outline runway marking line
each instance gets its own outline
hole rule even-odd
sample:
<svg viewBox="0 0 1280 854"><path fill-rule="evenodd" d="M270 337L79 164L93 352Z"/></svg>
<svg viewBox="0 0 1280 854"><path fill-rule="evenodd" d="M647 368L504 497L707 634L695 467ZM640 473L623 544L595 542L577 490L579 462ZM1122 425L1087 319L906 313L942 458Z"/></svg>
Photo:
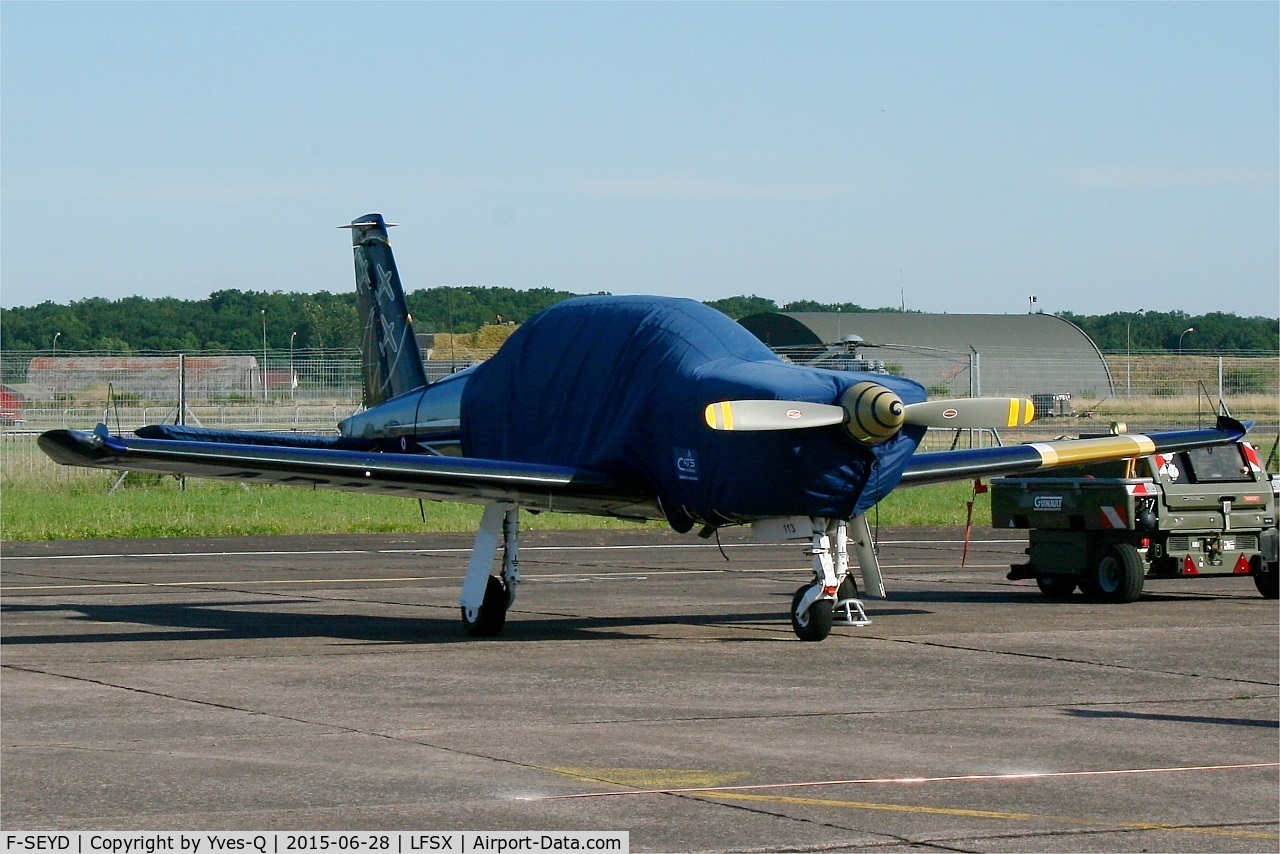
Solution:
<svg viewBox="0 0 1280 854"><path fill-rule="evenodd" d="M1280 762L1267 762L1200 766L1179 766L1146 768L1045 772L1035 772L890 778L863 778L771 784L753 784L727 787L713 786L584 793L528 799L533 800L581 799L586 798L631 796L651 794L678 794L706 792L737 792L770 789L788 789L848 785L917 785L926 783L1035 780L1052 778L1117 776L1202 771L1242 770L1280 767Z"/></svg>
<svg viewBox="0 0 1280 854"><path fill-rule="evenodd" d="M18 591L130 588L142 589L153 588L192 587L271 585L280 584L349 583L400 582L439 580L443 577L400 577L395 578L310 579L240 580L213 580L182 582L121 582L82 584L15 586L6 586L0 589L0 593L10 593Z"/></svg>
<svg viewBox="0 0 1280 854"><path fill-rule="evenodd" d="M223 586L289 584L350 584L431 581L457 581L460 575L342 578L264 579L223 580L217 579L181 582L153 582L141 581L43 585L5 585L0 588L0 594L11 594L23 591L132 588ZM774 567L770 568L712 569L672 569L652 568L641 571L617 572L552 574L522 573L523 581L562 582L569 580L620 580L629 578L643 581L651 576L686 575L731 572L738 574L807 573L813 571L808 567ZM882 567L891 571L932 568L934 565L903 565ZM982 565L971 564L965 569L989 569L1004 568L1004 564Z"/></svg>
<svg viewBox="0 0 1280 854"><path fill-rule="evenodd" d="M715 772L700 770L657 768L594 768L554 767L549 769L558 774L583 781L633 786L689 786L718 787L746 776L748 772Z"/></svg>
<svg viewBox="0 0 1280 854"><path fill-rule="evenodd" d="M901 812L1012 821L1037 820L1102 826L1130 830L1166 830L1208 835L1272 840L1280 837L1275 833L1152 822L1140 822L1001 811L774 795L753 793L760 790L851 785L914 785L943 782L1018 781L1073 777L1093 777L1201 771L1221 771L1280 767L1280 762L1222 765L1077 771L892 778L877 778L731 786L707 785L549 796L523 797L517 800L565 800L662 794L703 796L710 799ZM587 779L626 785L642 784L645 779L679 779L682 774L695 779L700 775L715 778L710 772L660 769L590 769L550 768L555 772L578 779Z"/></svg>
<svg viewBox="0 0 1280 854"><path fill-rule="evenodd" d="M1204 835L1259 839L1279 839L1280 835L1261 831L1236 830L1152 822L1118 821L1097 818L954 808L933 807L921 805L898 804L762 795L730 792L722 794L709 792L706 797L722 800L781 803L791 805L814 806L889 811L1011 821L1049 821L1071 824L1085 824L1129 830L1156 830L1179 831Z"/></svg>
<svg viewBox="0 0 1280 854"><path fill-rule="evenodd" d="M361 554L438 554L471 553L471 547L436 548L299 550L255 550L233 551L115 553L68 554L5 556L6 561L98 559L125 557L134 558L266 556L303 556ZM652 544L585 546L521 546L521 552L538 551L604 551L694 549L716 549L718 545L702 543ZM726 543L719 547L726 549L805 546L804 539L791 542L771 543ZM927 542L911 540L880 540L878 545L912 545L961 544L963 540L931 540ZM1025 541L1019 539L1009 540L982 540L977 542L995 544L1017 544Z"/></svg>

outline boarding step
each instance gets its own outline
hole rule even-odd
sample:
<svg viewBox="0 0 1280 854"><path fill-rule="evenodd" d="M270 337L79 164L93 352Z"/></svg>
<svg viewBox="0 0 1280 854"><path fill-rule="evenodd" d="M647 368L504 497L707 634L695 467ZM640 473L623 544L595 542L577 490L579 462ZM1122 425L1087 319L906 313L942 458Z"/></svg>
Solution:
<svg viewBox="0 0 1280 854"><path fill-rule="evenodd" d="M833 625L844 626L863 626L870 625L871 621L866 615L861 600L854 598L836 600L833 615Z"/></svg>

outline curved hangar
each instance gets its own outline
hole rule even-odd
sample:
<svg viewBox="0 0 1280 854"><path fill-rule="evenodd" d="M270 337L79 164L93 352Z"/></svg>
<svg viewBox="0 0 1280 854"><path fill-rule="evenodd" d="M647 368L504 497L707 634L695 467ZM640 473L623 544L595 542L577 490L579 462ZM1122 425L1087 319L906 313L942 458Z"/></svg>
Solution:
<svg viewBox="0 0 1280 854"><path fill-rule="evenodd" d="M819 359L823 365L863 370L881 369L916 380L926 386L931 395L1037 395L1069 394L1078 398L1103 398L1115 392L1113 379L1101 351L1079 327L1054 315L925 314L888 312L770 313L750 315L739 322L768 346L800 363Z"/></svg>

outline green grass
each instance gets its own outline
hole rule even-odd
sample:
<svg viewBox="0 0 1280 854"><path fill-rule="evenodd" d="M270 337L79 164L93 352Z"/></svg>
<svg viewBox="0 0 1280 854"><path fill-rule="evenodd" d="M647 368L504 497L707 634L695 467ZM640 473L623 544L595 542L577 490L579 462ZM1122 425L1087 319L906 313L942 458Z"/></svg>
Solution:
<svg viewBox="0 0 1280 854"><path fill-rule="evenodd" d="M991 522L989 493L973 495L972 480L967 480L906 489L895 490L867 514L870 521L879 523L894 526L962 526L966 523L967 503L972 499L974 503L972 518L975 527L990 527Z"/></svg>
<svg viewBox="0 0 1280 854"><path fill-rule="evenodd" d="M115 474L94 472L73 480L50 483L8 477L0 491L0 537L5 541L155 537L198 537L295 534L473 532L479 525L481 506L439 502L424 502L425 522L416 501L392 497L278 486L241 486L188 479L185 490L172 478L133 476L115 492L107 493ZM972 486L965 482L895 492L879 506L878 523L884 525L962 525ZM520 524L527 529L557 530L640 527L635 523L590 516L525 513ZM989 525L989 508L984 495L973 513L976 525Z"/></svg>

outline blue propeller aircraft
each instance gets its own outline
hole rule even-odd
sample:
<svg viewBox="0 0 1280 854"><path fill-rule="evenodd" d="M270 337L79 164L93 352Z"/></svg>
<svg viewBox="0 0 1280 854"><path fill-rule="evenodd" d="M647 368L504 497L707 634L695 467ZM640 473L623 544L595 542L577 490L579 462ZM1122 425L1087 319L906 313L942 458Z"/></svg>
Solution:
<svg viewBox="0 0 1280 854"><path fill-rule="evenodd" d="M866 621L848 565L851 551L860 566L867 595L885 597L865 513L894 488L1191 449L1242 440L1246 427L1224 416L1214 428L937 452L916 451L927 427L1018 427L1034 417L1029 400L983 398L928 401L922 385L890 375L819 369L785 362L734 320L694 300L635 296L590 296L562 301L523 324L490 360L429 384L382 217L371 213L351 222L363 354L364 410L340 423L337 437L306 436L153 425L128 436L112 435L103 424L92 431L56 430L44 433L38 443L57 462L72 465L334 489L486 504L460 595L463 626L473 636L495 636L502 628L519 583L518 510L566 512L665 522L680 533L700 525L705 536L726 525L753 524L765 538L810 540L814 580L796 590L791 609L792 629L805 641L825 639L834 624L861 625ZM503 551L500 574L492 573L499 545Z"/></svg>

